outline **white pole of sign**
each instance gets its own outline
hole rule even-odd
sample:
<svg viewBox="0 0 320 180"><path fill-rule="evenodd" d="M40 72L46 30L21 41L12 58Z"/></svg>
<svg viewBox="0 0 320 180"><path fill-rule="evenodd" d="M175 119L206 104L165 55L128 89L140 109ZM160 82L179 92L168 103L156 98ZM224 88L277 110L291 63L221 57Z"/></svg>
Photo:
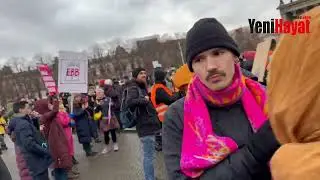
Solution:
<svg viewBox="0 0 320 180"><path fill-rule="evenodd" d="M73 107L74 95L75 94L71 93L70 107L70 109L71 114L73 114Z"/></svg>

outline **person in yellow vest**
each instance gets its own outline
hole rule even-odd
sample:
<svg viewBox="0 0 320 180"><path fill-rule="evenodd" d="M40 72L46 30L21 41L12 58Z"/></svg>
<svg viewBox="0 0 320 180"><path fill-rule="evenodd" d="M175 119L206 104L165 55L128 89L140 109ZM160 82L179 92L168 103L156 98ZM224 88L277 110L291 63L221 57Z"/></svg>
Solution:
<svg viewBox="0 0 320 180"><path fill-rule="evenodd" d="M7 123L6 122L5 118L3 117L4 111L0 109L0 146L1 144L0 149L0 155L2 152L2 150L6 150L8 149L4 139L4 136L6 132L5 128Z"/></svg>
<svg viewBox="0 0 320 180"><path fill-rule="evenodd" d="M166 82L165 80L166 76L166 72L161 69L156 69L154 73L155 83L152 87L151 90L151 101L157 112L159 120L163 123L164 117L169 105L173 103L184 96L179 92L174 92L166 86ZM161 152L162 148L162 141L161 132L156 133L156 150Z"/></svg>

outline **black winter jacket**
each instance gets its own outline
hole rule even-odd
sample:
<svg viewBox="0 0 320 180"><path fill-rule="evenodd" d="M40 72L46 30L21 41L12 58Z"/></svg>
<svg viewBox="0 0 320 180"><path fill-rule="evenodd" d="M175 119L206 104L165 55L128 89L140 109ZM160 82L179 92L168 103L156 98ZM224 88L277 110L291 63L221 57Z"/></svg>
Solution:
<svg viewBox="0 0 320 180"><path fill-rule="evenodd" d="M212 105L207 105L213 125L213 130L217 135L230 137L236 141L239 147L239 149L214 167L205 171L205 172L200 178L200 180L210 180L214 179L225 180L271 180L271 175L269 169L268 162L279 145L272 132L269 122L268 120L261 129L256 133L253 132L243 108L241 102L235 104L228 107L219 108ZM180 171L180 159L182 142L183 128L183 120L184 98L171 105L165 116L163 128L163 149L168 176L170 180L184 180L189 179Z"/></svg>
<svg viewBox="0 0 320 180"><path fill-rule="evenodd" d="M76 126L76 130L78 138L80 144L90 143L94 133L93 131L93 127L92 127L94 123L91 118L90 115L90 111L89 113L88 109L85 110L81 108L74 108L74 112L73 113Z"/></svg>
<svg viewBox="0 0 320 180"><path fill-rule="evenodd" d="M155 135L155 133L161 129L161 127L160 122L158 118L157 113L152 104L149 100L145 99L145 96L148 96L147 90L144 84L139 84L139 83L135 81L130 81L132 82L127 85L128 91L127 104L128 108L134 109L135 108L139 108L138 111L139 109L138 119L136 127L138 134L139 137L144 137L150 135ZM140 92L142 93L139 97L139 92L137 88L140 88Z"/></svg>
<svg viewBox="0 0 320 180"><path fill-rule="evenodd" d="M181 93L177 92L178 93L173 93L173 95L171 96L168 94L167 93L163 88L159 88L158 90L157 88L156 95L156 103L158 104L163 103L167 105L170 105L179 99L183 97L183 95Z"/></svg>

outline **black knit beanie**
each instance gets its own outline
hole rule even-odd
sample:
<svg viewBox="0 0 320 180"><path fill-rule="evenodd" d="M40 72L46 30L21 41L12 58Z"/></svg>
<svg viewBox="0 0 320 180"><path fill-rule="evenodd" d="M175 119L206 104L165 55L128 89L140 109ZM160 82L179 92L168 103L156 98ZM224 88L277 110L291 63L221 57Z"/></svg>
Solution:
<svg viewBox="0 0 320 180"><path fill-rule="evenodd" d="M200 53L213 48L224 48L230 50L236 57L241 56L237 45L233 39L229 35L227 31L221 23L214 18L205 18L197 21L192 28L188 31L186 39L186 57L188 65L190 71L193 72L192 65L192 59Z"/></svg>
<svg viewBox="0 0 320 180"><path fill-rule="evenodd" d="M137 68L132 71L132 76L133 78L137 78L137 77L141 71L147 71L143 68Z"/></svg>
<svg viewBox="0 0 320 180"><path fill-rule="evenodd" d="M154 73L154 77L156 82L161 82L165 81L166 73L166 72L161 69L156 69Z"/></svg>

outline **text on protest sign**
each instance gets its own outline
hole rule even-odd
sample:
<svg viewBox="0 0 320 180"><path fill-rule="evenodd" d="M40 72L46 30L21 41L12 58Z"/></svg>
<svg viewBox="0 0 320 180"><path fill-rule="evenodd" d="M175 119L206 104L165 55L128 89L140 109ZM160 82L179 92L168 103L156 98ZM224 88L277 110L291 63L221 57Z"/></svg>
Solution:
<svg viewBox="0 0 320 180"><path fill-rule="evenodd" d="M79 93L86 93L88 85L87 86L88 78L88 60L87 56L83 53L74 52L62 51L64 52L59 52L59 82L58 86L60 92Z"/></svg>

